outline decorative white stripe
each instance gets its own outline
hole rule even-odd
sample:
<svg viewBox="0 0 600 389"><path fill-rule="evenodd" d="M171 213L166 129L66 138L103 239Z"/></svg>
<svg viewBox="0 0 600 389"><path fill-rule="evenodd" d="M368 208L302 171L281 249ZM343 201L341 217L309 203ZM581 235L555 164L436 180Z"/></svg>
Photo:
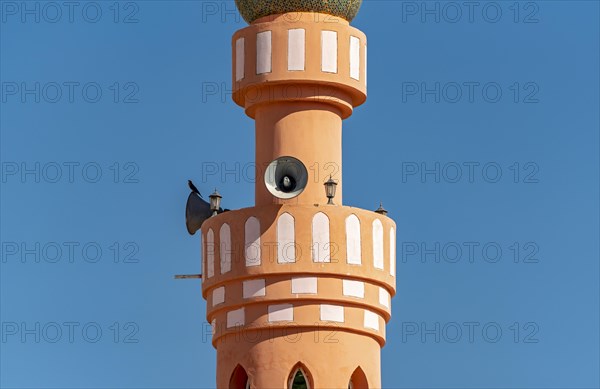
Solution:
<svg viewBox="0 0 600 389"><path fill-rule="evenodd" d="M261 74L268 73L272 71L271 59L272 55L271 36L271 31L264 31L257 34L257 56L256 73Z"/></svg>
<svg viewBox="0 0 600 389"><path fill-rule="evenodd" d="M288 32L288 71L305 71L305 29L289 29Z"/></svg>
<svg viewBox="0 0 600 389"><path fill-rule="evenodd" d="M298 277L296 278L292 278L292 294L317 294L317 277Z"/></svg>
<svg viewBox="0 0 600 389"><path fill-rule="evenodd" d="M221 274L225 274L231 270L231 236L229 224L225 223L221 226L219 234L220 240L220 270Z"/></svg>
<svg viewBox="0 0 600 389"><path fill-rule="evenodd" d="M288 213L284 213L278 218L277 225L277 233L278 263L292 263L296 262L295 245L295 229L293 216Z"/></svg>
<svg viewBox="0 0 600 389"><path fill-rule="evenodd" d="M213 290L212 299L212 305L213 307L217 305L225 302L225 287L220 287Z"/></svg>
<svg viewBox="0 0 600 389"><path fill-rule="evenodd" d="M381 287L379 287L379 303L389 309L390 307L390 296L389 292L385 289Z"/></svg>
<svg viewBox="0 0 600 389"><path fill-rule="evenodd" d="M207 236L207 240L206 244L207 250L207 278L210 278L214 276L214 251L215 247L214 240L214 233L212 229L209 229Z"/></svg>
<svg viewBox="0 0 600 389"><path fill-rule="evenodd" d="M259 266L261 263L260 233L260 224L259 220L255 217L249 217L245 224L245 261L247 267L254 266Z"/></svg>
<svg viewBox="0 0 600 389"><path fill-rule="evenodd" d="M292 304L280 304L278 305L270 305L268 308L268 321L271 322L289 321L293 321L293 308Z"/></svg>
<svg viewBox="0 0 600 389"><path fill-rule="evenodd" d="M206 243L206 237L204 237L202 241L202 251L201 270L201 275L203 282L206 278L207 273L206 270L207 250Z"/></svg>
<svg viewBox="0 0 600 389"><path fill-rule="evenodd" d="M349 280L343 280L343 295L348 296L360 298L364 298L364 283L359 281Z"/></svg>
<svg viewBox="0 0 600 389"><path fill-rule="evenodd" d="M236 65L236 81L239 81L243 79L245 75L245 38L241 37L236 40L236 59L235 57Z"/></svg>
<svg viewBox="0 0 600 389"><path fill-rule="evenodd" d="M389 253L390 261L390 275L394 276L395 278L396 268L396 236L395 229L392 227L390 230L390 255Z"/></svg>
<svg viewBox="0 0 600 389"><path fill-rule="evenodd" d="M253 280L248 280L243 282L243 297L244 299L256 297L261 297L266 295L265 284L265 279L255 279Z"/></svg>
<svg viewBox="0 0 600 389"><path fill-rule="evenodd" d="M373 247L373 259L375 268L383 270L384 268L384 254L383 231L383 225L379 219L375 219L372 225Z"/></svg>
<svg viewBox="0 0 600 389"><path fill-rule="evenodd" d="M378 331L379 331L379 316L375 313L371 311L365 309L364 314L364 327Z"/></svg>
<svg viewBox="0 0 600 389"><path fill-rule="evenodd" d="M350 77L359 81L360 77L360 39L351 35L350 40Z"/></svg>
<svg viewBox="0 0 600 389"><path fill-rule="evenodd" d="M356 215L352 214L346 220L346 230L347 252L347 263L352 264L361 265L361 244L360 225L360 221Z"/></svg>
<svg viewBox="0 0 600 389"><path fill-rule="evenodd" d="M324 72L337 73L337 56L338 58L337 52L338 48L337 37L337 32L324 30L321 35L322 49L322 71Z"/></svg>
<svg viewBox="0 0 600 389"><path fill-rule="evenodd" d="M320 320L325 321L344 322L344 307L342 306L322 304L320 307Z"/></svg>
<svg viewBox="0 0 600 389"><path fill-rule="evenodd" d="M245 312L244 307L238 309L233 311L229 311L227 314L227 328L230 328L238 326L243 326L245 323Z"/></svg>
<svg viewBox="0 0 600 389"><path fill-rule="evenodd" d="M312 258L313 262L330 262L330 242L329 219L327 215L319 211L313 218L312 225Z"/></svg>

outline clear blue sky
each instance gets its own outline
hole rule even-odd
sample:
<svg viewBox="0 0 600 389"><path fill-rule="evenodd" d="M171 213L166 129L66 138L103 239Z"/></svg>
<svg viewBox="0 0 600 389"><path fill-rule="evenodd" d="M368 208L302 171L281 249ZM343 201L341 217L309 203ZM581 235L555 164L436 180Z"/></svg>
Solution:
<svg viewBox="0 0 600 389"><path fill-rule="evenodd" d="M369 98L344 125L344 199L346 204L375 210L381 199L398 225L398 290L382 356L382 383L389 388L597 388L599 384L599 7L596 1L480 2L411 2L366 0L354 24L368 35ZM1 104L1 316L2 327L0 387L6 388L208 388L214 385L215 353L206 335L205 306L196 280L173 281L173 274L200 272L199 237L189 237L182 221L189 177L206 193L218 186L226 208L243 208L253 203L253 184L245 172L253 157L253 123L230 99L230 35L246 24L233 14L233 2L172 1L96 2L57 3L0 1ZM239 177L202 174L215 165L239 172Z"/></svg>

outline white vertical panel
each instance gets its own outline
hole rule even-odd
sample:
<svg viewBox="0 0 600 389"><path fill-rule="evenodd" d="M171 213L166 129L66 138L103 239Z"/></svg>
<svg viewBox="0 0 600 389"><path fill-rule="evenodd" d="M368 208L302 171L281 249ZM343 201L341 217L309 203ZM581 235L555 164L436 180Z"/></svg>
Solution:
<svg viewBox="0 0 600 389"><path fill-rule="evenodd" d="M384 268L384 254L383 231L383 225L379 219L375 219L372 226L373 246L373 259L375 268L383 270Z"/></svg>
<svg viewBox="0 0 600 389"><path fill-rule="evenodd" d="M324 72L337 73L337 59L338 55L337 50L338 50L337 35L337 31L325 31L327 30L321 32L322 54L322 71Z"/></svg>
<svg viewBox="0 0 600 389"><path fill-rule="evenodd" d="M292 290L291 294L317 294L317 277L296 277L292 279L291 286Z"/></svg>
<svg viewBox="0 0 600 389"><path fill-rule="evenodd" d="M396 257L396 236L395 229L392 227L390 230L390 251L389 255L390 259L390 274L395 277Z"/></svg>
<svg viewBox="0 0 600 389"><path fill-rule="evenodd" d="M351 35L350 40L350 74L351 78L359 80L360 76L360 39Z"/></svg>
<svg viewBox="0 0 600 389"><path fill-rule="evenodd" d="M260 231L260 224L259 220L255 217L249 217L245 224L245 261L247 267L254 266L258 266L261 264Z"/></svg>
<svg viewBox="0 0 600 389"><path fill-rule="evenodd" d="M364 283L359 281L349 280L343 280L343 295L348 296L360 298L364 298Z"/></svg>
<svg viewBox="0 0 600 389"><path fill-rule="evenodd" d="M214 251L215 247L214 240L214 233L211 228L207 233L207 240L206 244L207 250L207 278L210 278L214 276Z"/></svg>
<svg viewBox="0 0 600 389"><path fill-rule="evenodd" d="M329 219L327 215L319 211L313 218L312 225L312 258L313 262L330 262L330 251L331 247L330 238L330 232Z"/></svg>
<svg viewBox="0 0 600 389"><path fill-rule="evenodd" d="M230 328L238 326L243 326L245 323L245 311L243 307L241 308L233 311L229 311L227 314L227 328Z"/></svg>
<svg viewBox="0 0 600 389"><path fill-rule="evenodd" d="M236 81L239 81L243 79L245 75L245 38L241 37L236 40Z"/></svg>
<svg viewBox="0 0 600 389"><path fill-rule="evenodd" d="M288 71L305 71L305 29L289 29L288 32Z"/></svg>
<svg viewBox="0 0 600 389"><path fill-rule="evenodd" d="M253 280L248 280L243 282L243 298L261 297L266 295L265 284L265 279L255 279Z"/></svg>
<svg viewBox="0 0 600 389"><path fill-rule="evenodd" d="M277 305L272 305L268 306L268 321L271 322L289 321L293 321L293 304L279 304Z"/></svg>
<svg viewBox="0 0 600 389"><path fill-rule="evenodd" d="M220 240L220 270L221 274L225 274L231 270L231 236L229 224L225 223L221 226L219 234Z"/></svg>
<svg viewBox="0 0 600 389"><path fill-rule="evenodd" d="M367 85L367 47L365 44L364 50L365 48L364 59L364 71L365 77L364 75L365 83L365 88Z"/></svg>
<svg viewBox="0 0 600 389"><path fill-rule="evenodd" d="M293 263L296 261L295 246L295 229L293 216L288 213L284 213L279 216L277 223L277 237L278 259L278 263Z"/></svg>
<svg viewBox="0 0 600 389"><path fill-rule="evenodd" d="M364 314L364 327L367 328L379 331L379 315L371 311L365 309Z"/></svg>
<svg viewBox="0 0 600 389"><path fill-rule="evenodd" d="M212 335L215 335L216 333L216 328L217 320L215 319L214 318L211 322Z"/></svg>
<svg viewBox="0 0 600 389"><path fill-rule="evenodd" d="M214 288L212 295L212 305L213 307L219 304L224 303L225 299L225 287L220 287L215 289Z"/></svg>
<svg viewBox="0 0 600 389"><path fill-rule="evenodd" d="M264 31L257 34L257 55L256 74L262 74L271 72L271 62L272 52L271 31Z"/></svg>
<svg viewBox="0 0 600 389"><path fill-rule="evenodd" d="M201 247L202 251L201 270L201 275L203 282L206 278L206 264L205 264L207 257L206 238L206 236L203 236Z"/></svg>
<svg viewBox="0 0 600 389"><path fill-rule="evenodd" d="M361 244L360 225L360 221L356 215L352 214L346 220L346 232L347 254L347 264L361 264Z"/></svg>
<svg viewBox="0 0 600 389"><path fill-rule="evenodd" d="M344 307L335 305L322 304L320 307L320 320L325 321L344 322Z"/></svg>
<svg viewBox="0 0 600 389"><path fill-rule="evenodd" d="M389 309L390 307L390 296L389 292L385 289L381 287L379 287L379 303Z"/></svg>

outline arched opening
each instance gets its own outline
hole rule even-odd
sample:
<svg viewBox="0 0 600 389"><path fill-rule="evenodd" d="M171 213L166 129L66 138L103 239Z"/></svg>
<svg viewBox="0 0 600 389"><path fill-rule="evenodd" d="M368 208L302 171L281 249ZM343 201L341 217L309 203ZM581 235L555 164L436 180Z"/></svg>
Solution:
<svg viewBox="0 0 600 389"><path fill-rule="evenodd" d="M384 236L383 225L379 219L375 219L372 224L373 250L373 255L374 267L383 271L384 267Z"/></svg>
<svg viewBox="0 0 600 389"><path fill-rule="evenodd" d="M232 374L230 380L229 385L229 389L250 389L250 384L248 376L245 370L241 365L237 365Z"/></svg>
<svg viewBox="0 0 600 389"><path fill-rule="evenodd" d="M351 377L348 385L348 389L367 389L369 388L367 379L365 374L363 370L359 367L357 367L357 368L353 373Z"/></svg>
<svg viewBox="0 0 600 389"><path fill-rule="evenodd" d="M353 214L346 219L346 239L347 263L353 265L362 265L361 244L361 227L359 218Z"/></svg>
<svg viewBox="0 0 600 389"><path fill-rule="evenodd" d="M312 221L312 258L313 262L331 262L331 253L330 230L330 225L328 216L324 212L320 212L315 214Z"/></svg>
<svg viewBox="0 0 600 389"><path fill-rule="evenodd" d="M280 216L277 222L277 236L278 258L278 263L292 263L296 262L295 237L295 221L293 216L286 212Z"/></svg>
<svg viewBox="0 0 600 389"><path fill-rule="evenodd" d="M220 242L220 270L221 274L225 274L231 270L231 256L232 252L231 247L231 230L228 224L224 223L221 227L219 232Z"/></svg>
<svg viewBox="0 0 600 389"><path fill-rule="evenodd" d="M207 278L210 278L214 276L214 260L215 244L214 233L211 228L207 233L207 240L206 244L207 248Z"/></svg>
<svg viewBox="0 0 600 389"><path fill-rule="evenodd" d="M245 261L247 267L256 266L261 266L261 260L260 221L255 217L249 217L245 224Z"/></svg>
<svg viewBox="0 0 600 389"><path fill-rule="evenodd" d="M292 372L288 380L288 389L310 389L313 387L311 378L305 366L301 364L297 364L292 370Z"/></svg>

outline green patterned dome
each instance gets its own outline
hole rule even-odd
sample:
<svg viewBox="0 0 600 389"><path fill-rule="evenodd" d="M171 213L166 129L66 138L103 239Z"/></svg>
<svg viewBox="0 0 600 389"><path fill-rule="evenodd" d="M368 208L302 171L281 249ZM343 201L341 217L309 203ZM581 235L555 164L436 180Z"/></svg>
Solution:
<svg viewBox="0 0 600 389"><path fill-rule="evenodd" d="M243 18L250 23L261 17L289 12L316 12L325 13L351 21L357 14L363 0L235 0L238 9Z"/></svg>

